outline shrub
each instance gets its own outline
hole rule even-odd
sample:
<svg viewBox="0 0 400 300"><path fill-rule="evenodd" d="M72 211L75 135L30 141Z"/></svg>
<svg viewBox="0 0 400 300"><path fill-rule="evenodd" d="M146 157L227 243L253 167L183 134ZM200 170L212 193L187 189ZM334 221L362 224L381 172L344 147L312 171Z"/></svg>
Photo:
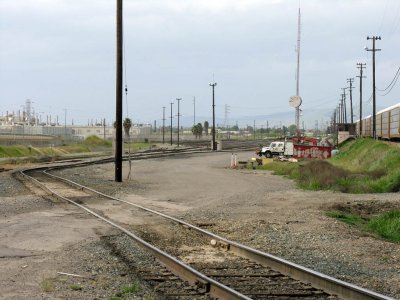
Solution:
<svg viewBox="0 0 400 300"><path fill-rule="evenodd" d="M100 138L94 135L87 137L84 142L86 145L95 146L111 146L112 143L111 142Z"/></svg>

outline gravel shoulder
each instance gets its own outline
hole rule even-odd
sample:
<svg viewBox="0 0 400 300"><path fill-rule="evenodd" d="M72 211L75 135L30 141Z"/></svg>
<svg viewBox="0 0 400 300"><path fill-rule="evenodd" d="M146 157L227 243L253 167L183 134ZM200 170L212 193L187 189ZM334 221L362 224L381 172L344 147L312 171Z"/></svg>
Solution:
<svg viewBox="0 0 400 300"><path fill-rule="evenodd" d="M156 209L196 224L200 224L208 230L321 272L400 299L400 245L376 238L326 216L325 211L336 204L370 203L377 205L389 204L395 207L400 207L398 194L355 195L327 192L300 191L291 180L265 172L246 170L233 170L229 168L230 153L210 153L183 157L132 161L132 180L119 183L113 182L114 166L110 164L64 170L58 172L78 182L145 206ZM103 241L105 236L112 236L116 234L106 226L66 204L53 202L30 194L27 190L6 173L0 173L0 214L2 218L0 227L0 283L0 300L18 295L17 299L27 299L33 295L30 299L62 298L68 295L79 295L67 287L68 283L58 281L52 292L45 292L41 286L44 279L57 277L56 272L69 270L89 276L98 276L99 272L93 271L96 265L105 272L110 271L105 262L116 260ZM90 279L83 283L87 288L80 291L81 295L91 295L103 300L115 294L120 286L136 279L133 273L127 277L123 262L117 262L114 270L119 276L98 281ZM240 160L246 160L254 154L243 152L237 154ZM128 164L123 162L124 180L128 172ZM99 256L87 254L98 248ZM88 289L93 286L99 287L99 283L108 288Z"/></svg>

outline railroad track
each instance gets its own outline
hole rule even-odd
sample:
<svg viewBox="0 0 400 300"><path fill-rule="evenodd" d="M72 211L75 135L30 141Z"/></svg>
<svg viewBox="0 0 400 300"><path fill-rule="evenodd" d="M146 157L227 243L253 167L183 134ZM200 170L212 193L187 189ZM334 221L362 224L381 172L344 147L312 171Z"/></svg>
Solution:
<svg viewBox="0 0 400 300"><path fill-rule="evenodd" d="M57 166L35 168L21 171L22 176L54 197L73 204L121 231L125 235L148 250L160 263L149 270L138 271L139 275L150 285L157 286L157 290L167 299L293 299L297 298L308 299L392 299L387 297L319 273L295 264L226 239L186 222L131 202L109 196L69 180L50 173L50 171L59 168L71 167L71 164ZM165 156L162 153L143 153L134 158L140 159ZM72 166L107 162L107 159L93 162L74 162ZM183 283L188 281L189 287Z"/></svg>

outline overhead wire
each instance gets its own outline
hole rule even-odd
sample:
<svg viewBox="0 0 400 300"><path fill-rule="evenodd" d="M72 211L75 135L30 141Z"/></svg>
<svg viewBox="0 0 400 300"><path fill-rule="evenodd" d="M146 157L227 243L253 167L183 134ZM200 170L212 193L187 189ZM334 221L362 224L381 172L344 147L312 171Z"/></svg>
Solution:
<svg viewBox="0 0 400 300"><path fill-rule="evenodd" d="M386 18L387 11L389 0L387 0L385 6L384 12L382 16L379 28L377 32L378 35L381 31L383 26L384 21Z"/></svg>
<svg viewBox="0 0 400 300"><path fill-rule="evenodd" d="M396 32L397 28L400 23L400 2L398 2L397 10L396 11L395 16L391 30L390 35L394 34Z"/></svg>
<svg viewBox="0 0 400 300"><path fill-rule="evenodd" d="M122 22L122 26L123 46L123 65L124 75L125 87L124 91L125 91L126 112L126 120L130 119L129 118L128 100L127 71L126 57L125 36L125 32L124 27L125 29L124 22L124 18L123 18ZM129 136L128 145L128 160L129 170L127 175L127 179L131 181L132 173L131 152L131 144L129 132L128 133L128 138Z"/></svg>
<svg viewBox="0 0 400 300"><path fill-rule="evenodd" d="M127 74L126 54L125 41L125 36L124 23L124 19L122 23L123 30L122 28L123 42L123 63L124 75L125 87L124 92L125 90L126 111L126 117L130 116L129 115L128 102L128 97Z"/></svg>
<svg viewBox="0 0 400 300"><path fill-rule="evenodd" d="M384 94L380 94L381 96L385 96L390 93L390 92L396 84L400 74L400 67L399 67L395 75L389 85L384 89L380 89L376 88L378 91L383 92L384 92L389 89L389 91L388 92Z"/></svg>

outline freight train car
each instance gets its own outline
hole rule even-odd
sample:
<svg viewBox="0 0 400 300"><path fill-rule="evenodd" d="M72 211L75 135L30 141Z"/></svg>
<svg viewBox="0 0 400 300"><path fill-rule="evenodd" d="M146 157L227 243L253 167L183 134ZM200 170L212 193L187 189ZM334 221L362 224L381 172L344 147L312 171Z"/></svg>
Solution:
<svg viewBox="0 0 400 300"><path fill-rule="evenodd" d="M376 134L377 138L390 140L391 139L400 139L400 103L399 103L392 106L377 112L376 115ZM355 122L356 126L356 131L358 136L367 137L372 137L373 129L373 123L372 116L370 115L361 120L362 129L360 135L360 120Z"/></svg>

